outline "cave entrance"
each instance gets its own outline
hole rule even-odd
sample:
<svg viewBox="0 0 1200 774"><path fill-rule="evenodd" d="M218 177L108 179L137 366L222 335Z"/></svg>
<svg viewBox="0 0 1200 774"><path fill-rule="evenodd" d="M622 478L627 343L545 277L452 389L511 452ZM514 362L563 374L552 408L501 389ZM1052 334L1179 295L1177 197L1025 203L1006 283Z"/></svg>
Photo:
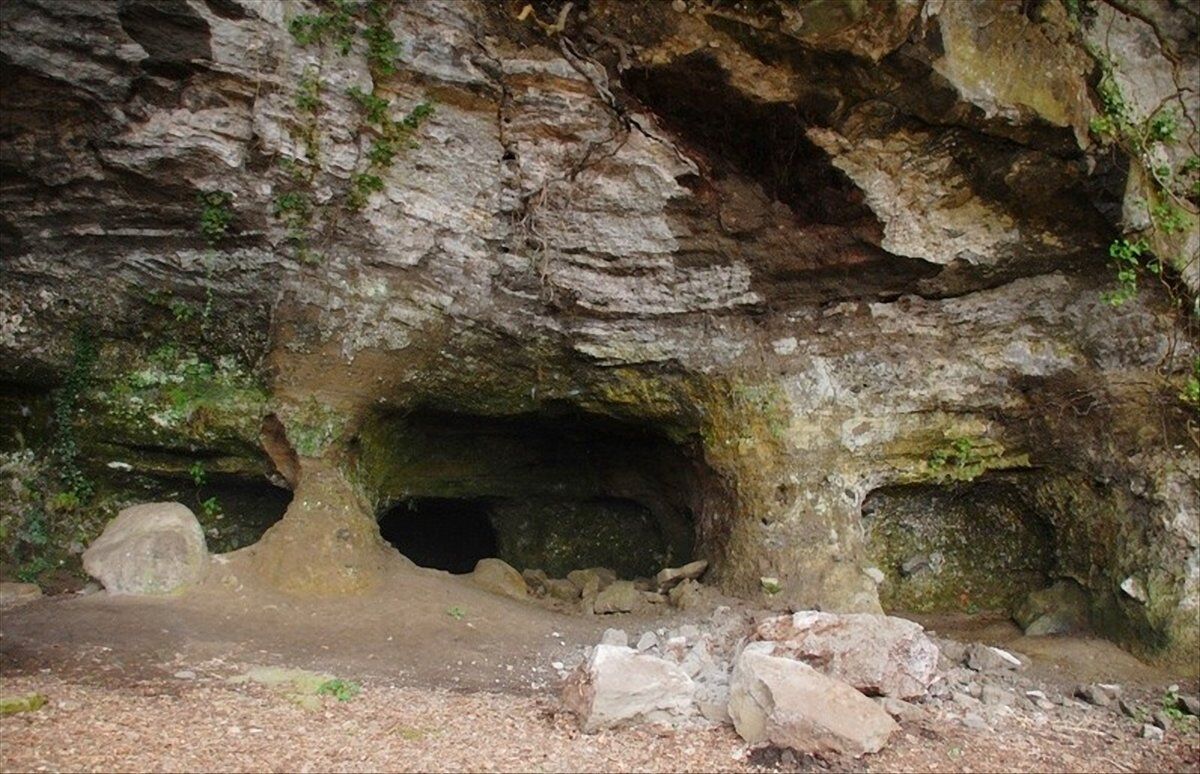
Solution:
<svg viewBox="0 0 1200 774"><path fill-rule="evenodd" d="M479 559L494 555L520 570L539 568L555 578L586 567L607 567L623 578L651 577L661 568L693 560L698 532L710 520L712 477L693 447L673 440L654 428L567 408L518 415L486 416L427 409L384 415L365 425L357 441L358 466L381 509L377 512L382 536L418 565L468 573Z"/></svg>
<svg viewBox="0 0 1200 774"><path fill-rule="evenodd" d="M492 524L492 508L484 499L412 498L403 500L384 510L379 519L380 530L383 538L416 564L457 574L470 573L480 559L498 556L497 534Z"/></svg>

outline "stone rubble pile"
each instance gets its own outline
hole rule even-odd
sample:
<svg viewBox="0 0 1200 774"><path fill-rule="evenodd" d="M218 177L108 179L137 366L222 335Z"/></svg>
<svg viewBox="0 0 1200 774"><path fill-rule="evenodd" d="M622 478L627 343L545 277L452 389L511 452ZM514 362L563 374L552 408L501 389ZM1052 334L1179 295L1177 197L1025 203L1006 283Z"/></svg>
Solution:
<svg viewBox="0 0 1200 774"><path fill-rule="evenodd" d="M712 597L714 593L698 581L709 565L705 560L694 561L679 567L662 569L654 578L620 579L612 569L600 567L573 570L564 578L551 578L541 569L526 569L522 573L496 557L479 560L471 577L476 584L490 591L515 598L536 598L561 607L575 608L584 613L599 615L642 612L664 604L679 609L689 609Z"/></svg>
<svg viewBox="0 0 1200 774"><path fill-rule="evenodd" d="M821 757L856 757L881 751L903 725L954 724L979 732L990 731L1024 713L1038 723L1098 710L1119 713L1144 724L1138 736L1158 741L1171 731L1172 716L1200 711L1200 700L1174 694L1173 713L1126 700L1120 685L1101 683L1078 686L1072 693L1055 690L1027 675L1025 657L982 643L964 643L935 637L914 622L891 616L803 611L788 615L763 615L719 605L703 622L631 634L611 627L572 672L563 671L563 701L586 732L641 723L729 724L749 743L775 746Z"/></svg>

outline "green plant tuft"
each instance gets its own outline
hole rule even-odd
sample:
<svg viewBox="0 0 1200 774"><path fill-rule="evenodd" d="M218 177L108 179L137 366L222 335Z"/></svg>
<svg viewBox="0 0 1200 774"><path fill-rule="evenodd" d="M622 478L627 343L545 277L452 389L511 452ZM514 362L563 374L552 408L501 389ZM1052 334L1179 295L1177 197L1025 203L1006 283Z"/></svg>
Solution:
<svg viewBox="0 0 1200 774"><path fill-rule="evenodd" d="M317 694L322 695L333 696L339 701L345 702L351 700L361 693L361 685L355 682L336 678L322 682L317 689Z"/></svg>
<svg viewBox="0 0 1200 774"><path fill-rule="evenodd" d="M205 240L210 247L216 245L227 233L232 222L233 216L232 208L233 196L231 192L220 190L215 190L198 193L198 200L201 206L200 229Z"/></svg>

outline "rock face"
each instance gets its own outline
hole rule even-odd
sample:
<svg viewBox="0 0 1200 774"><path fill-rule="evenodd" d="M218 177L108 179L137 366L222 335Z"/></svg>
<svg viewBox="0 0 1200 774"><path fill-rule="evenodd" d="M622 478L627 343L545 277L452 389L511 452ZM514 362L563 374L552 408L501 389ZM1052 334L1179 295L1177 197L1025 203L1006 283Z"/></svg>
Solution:
<svg viewBox="0 0 1200 774"><path fill-rule="evenodd" d="M600 644L596 646L590 658L578 667L568 679L563 690L563 704L578 716L584 731L591 732L628 723L669 719L690 714L694 687L691 678L677 666L661 658L641 653L631 648L617 645Z"/></svg>
<svg viewBox="0 0 1200 774"><path fill-rule="evenodd" d="M1047 588L1030 593L1014 610L1013 618L1022 628L1027 636L1040 636L1071 633L1088 627L1088 597L1077 583L1069 579L1063 579Z"/></svg>
<svg viewBox="0 0 1200 774"><path fill-rule="evenodd" d="M987 474L1010 489L972 488L988 512L1028 515L1004 550L1033 542L1038 560L1016 597L1050 577L1077 577L1111 636L1193 662L1200 594L1200 469L1182 393L1195 339L1155 281L1118 308L1101 299L1113 287L1108 246L1137 224L1149 179L1088 128L1103 106L1090 85L1104 80L1084 42L1122 63L1114 74L1137 121L1190 76L1197 44L1186 10L1133 18L1102 2L1073 20L1060 2L941 2L831 3L643 4L596 0L567 13L557 34L484 0L397 2L382 22L356 9L346 37L293 35L297 17L329 12L325 4L244 0L99 3L7 0L0 15L3 145L0 149L0 360L6 364L2 422L33 431L44 424L20 416L24 397L75 384L60 430L115 489L146 473L177 477L202 456L242 483L274 476L337 508L294 506L266 538L263 575L284 588L325 584L332 594L360 589L380 559L371 511L406 496L492 502L504 559L554 572L609 559L571 540L613 540L646 573L698 556L710 561L705 580L742 596L764 595L759 578L779 578L777 598L799 608L879 613L862 509L873 491L901 486L936 511L946 490ZM943 553L945 574L918 570L910 578L940 610L971 607L973 587L950 593L972 556L919 544L885 572L884 596L907 558ZM1161 157L1182 182L1195 102L1179 99L1175 131L1135 157ZM1145 238L1165 257L1195 254L1195 203L1182 196L1185 211ZM342 482L307 469L340 465L365 502L342 509ZM1129 603L1113 591L1131 575L1144 579L1146 602ZM983 602L1013 599L1006 589L979 588Z"/></svg>
<svg viewBox="0 0 1200 774"><path fill-rule="evenodd" d="M936 675L939 655L938 647L925 635L921 626L913 622L895 617L860 614L840 615L811 611L765 620L756 627L752 638L773 643L775 654L803 661L827 675L848 683L863 693L905 699L923 696Z"/></svg>
<svg viewBox="0 0 1200 774"><path fill-rule="evenodd" d="M767 742L810 754L859 756L880 751L899 727L885 710L847 684L824 675L802 662L773 654L774 643L759 642L746 645L737 661L730 685L729 713L738 733L751 744Z"/></svg>
<svg viewBox="0 0 1200 774"><path fill-rule="evenodd" d="M179 503L148 503L124 509L105 528L100 537L89 546L83 555L83 568L112 594L165 594L180 591L200 581L207 570L208 554L203 532L191 510Z"/></svg>

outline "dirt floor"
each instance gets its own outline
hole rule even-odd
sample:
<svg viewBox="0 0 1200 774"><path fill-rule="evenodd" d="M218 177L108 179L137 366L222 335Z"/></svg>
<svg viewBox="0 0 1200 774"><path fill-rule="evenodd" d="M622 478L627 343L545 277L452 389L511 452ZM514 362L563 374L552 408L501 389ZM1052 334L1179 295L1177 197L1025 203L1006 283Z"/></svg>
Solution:
<svg viewBox="0 0 1200 774"><path fill-rule="evenodd" d="M482 592L464 579L436 571L406 570L370 596L324 600L289 598L245 584L231 567L194 592L167 599L62 595L4 612L0 624L0 689L6 695L38 691L50 700L41 710L0 718L0 771L89 770L198 771L602 771L606 770L695 771L861 770L896 771L1200 771L1200 738L1195 723L1168 731L1162 743L1139 738L1141 724L1114 712L1055 711L1014 717L997 728L976 732L934 713L905 727L885 752L859 761L824 761L748 746L728 727L644 727L583 735L555 701L559 678L610 625L633 632L705 618L706 610L637 617L568 614ZM1152 704L1170 682L1195 693L1198 685L1152 669L1105 641L1063 638L1028 640L1003 620L985 617L948 617L921 621L946 637L1000 644L1033 657L1029 673L1049 688L1069 693L1078 682L1118 682L1135 699ZM271 687L229 681L256 664L318 670L362 684L362 693L347 701L322 696L308 709Z"/></svg>

